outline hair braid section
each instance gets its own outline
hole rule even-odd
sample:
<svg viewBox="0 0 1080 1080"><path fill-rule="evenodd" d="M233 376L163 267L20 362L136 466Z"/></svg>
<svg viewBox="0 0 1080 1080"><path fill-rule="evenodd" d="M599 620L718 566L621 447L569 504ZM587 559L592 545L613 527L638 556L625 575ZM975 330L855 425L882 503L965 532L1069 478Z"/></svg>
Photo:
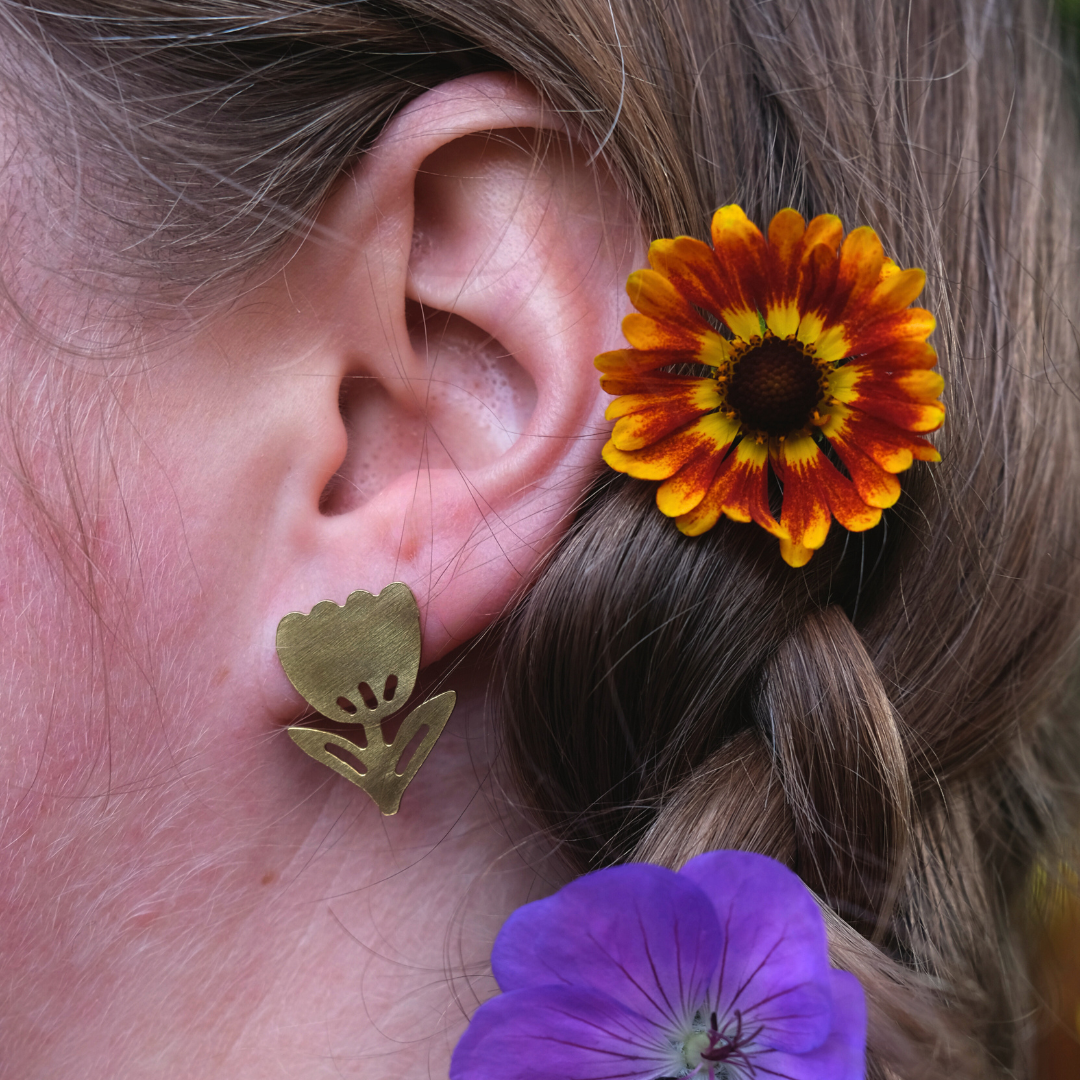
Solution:
<svg viewBox="0 0 1080 1080"><path fill-rule="evenodd" d="M675 789L633 851L634 859L679 868L688 858L687 852L697 853L725 848L758 852L793 866L796 856L794 823L771 749L756 728L745 728L713 754Z"/></svg>
<svg viewBox="0 0 1080 1080"><path fill-rule="evenodd" d="M911 786L898 717L858 633L840 606L811 611L765 662L754 707L772 746L795 831L795 868L842 916L877 941L887 935L891 909L909 845L911 822Z"/></svg>
<svg viewBox="0 0 1080 1080"><path fill-rule="evenodd" d="M583 869L629 856L670 794L732 740L755 724L750 702L764 658L803 620L808 595L832 595L833 561L843 543L831 543L801 575L794 575L775 555L772 538L753 528L718 529L691 543L683 540L655 510L652 488L619 477L602 481L535 583L500 630L507 746L518 794L560 842L573 864ZM771 771L754 763L745 775L759 778Z"/></svg>

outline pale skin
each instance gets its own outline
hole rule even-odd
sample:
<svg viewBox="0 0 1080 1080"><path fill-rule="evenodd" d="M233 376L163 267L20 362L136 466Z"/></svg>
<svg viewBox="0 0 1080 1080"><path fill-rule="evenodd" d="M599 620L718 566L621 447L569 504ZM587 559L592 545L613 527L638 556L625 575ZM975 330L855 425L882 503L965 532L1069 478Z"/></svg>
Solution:
<svg viewBox="0 0 1080 1080"><path fill-rule="evenodd" d="M4 726L0 738L1 1077L314 1079L445 1077L451 1049L476 1001L495 990L485 967L493 935L514 907L558 884L559 868L532 842L489 772L498 735L484 704L490 656L457 649L489 625L557 537L599 464L605 402L590 359L619 344L625 275L644 260L644 243L624 195L530 89L504 76L478 76L436 88L404 110L323 205L316 227L190 331L159 333L131 318L132 339L153 345L76 358L3 312L10 398L3 433L0 638ZM412 587L422 609L424 681L460 692L457 712L392 819L383 819L366 795L304 756L282 730L304 710L274 655L274 628L285 613L400 580ZM51 325L87 325L76 286L58 279L37 293ZM9 260L36 282L29 244ZM416 303L458 319L418 320Z"/></svg>

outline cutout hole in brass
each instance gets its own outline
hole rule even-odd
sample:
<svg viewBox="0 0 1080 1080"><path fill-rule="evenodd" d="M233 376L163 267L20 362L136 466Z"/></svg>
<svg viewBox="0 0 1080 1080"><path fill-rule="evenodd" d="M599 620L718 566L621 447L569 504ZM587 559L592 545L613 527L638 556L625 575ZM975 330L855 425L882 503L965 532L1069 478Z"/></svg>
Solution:
<svg viewBox="0 0 1080 1080"><path fill-rule="evenodd" d="M427 726L423 725L418 729L402 752L395 768L396 775L402 776L407 772L410 761L421 745L429 732Z"/></svg>
<svg viewBox="0 0 1080 1080"><path fill-rule="evenodd" d="M338 743L326 743L323 747L324 752L329 754L350 766L363 776L367 773L367 766L359 756L350 752Z"/></svg>
<svg viewBox="0 0 1080 1080"><path fill-rule="evenodd" d="M370 686L367 682L362 682L358 684L358 690L364 702L368 709L374 711L379 707L379 703L375 695Z"/></svg>

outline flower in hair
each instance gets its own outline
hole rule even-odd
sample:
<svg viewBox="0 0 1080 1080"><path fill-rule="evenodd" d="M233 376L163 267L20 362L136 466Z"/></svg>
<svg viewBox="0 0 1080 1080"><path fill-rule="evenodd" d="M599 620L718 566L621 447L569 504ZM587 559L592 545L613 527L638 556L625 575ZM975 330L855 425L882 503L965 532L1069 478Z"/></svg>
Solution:
<svg viewBox="0 0 1080 1080"><path fill-rule="evenodd" d="M651 267L631 274L626 289L637 311L623 320L629 347L597 356L604 390L618 396L605 415L616 422L602 456L613 469L644 479L660 480L657 505L688 536L710 530L721 516L758 523L779 539L783 558L793 566L804 565L825 540L833 518L852 532L870 529L900 496L897 474L917 460L940 461L939 453L922 435L943 424L942 379L934 370L937 353L926 341L936 322L928 311L910 306L926 282L922 269L902 270L886 256L874 230L862 226L845 235L839 217L821 214L807 224L795 210L785 208L772 218L766 238L737 205L721 207L712 219L712 247L691 237L655 240L648 251ZM769 508L768 468L783 486L779 521ZM665 370L685 363L712 370L694 375Z"/></svg>
<svg viewBox="0 0 1080 1080"><path fill-rule="evenodd" d="M677 872L649 864L625 864L584 875L551 897L526 905L511 916L496 939L491 966L503 993L480 1007L453 1054L449 1080L654 1080L689 1077L711 1080L782 1078L789 1080L862 1080L867 1015L862 987L854 975L829 968L823 915L799 878L784 866L759 854L720 850L696 857Z"/></svg>

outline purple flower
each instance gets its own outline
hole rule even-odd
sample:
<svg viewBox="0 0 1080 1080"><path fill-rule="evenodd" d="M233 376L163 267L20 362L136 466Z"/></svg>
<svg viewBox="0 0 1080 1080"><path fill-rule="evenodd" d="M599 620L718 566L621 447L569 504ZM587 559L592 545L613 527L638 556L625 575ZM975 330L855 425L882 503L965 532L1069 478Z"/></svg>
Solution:
<svg viewBox="0 0 1080 1080"><path fill-rule="evenodd" d="M745 1080L780 1077L790 1080L861 1080L864 1074L866 1014L863 990L855 976L829 968L823 916L797 875L770 858L745 852L719 851L696 857L678 872L647 864L630 864L597 871L572 882L552 897L527 905L511 915L495 942L491 965L503 993L480 1007L453 1054L450 1080L655 1080L695 1076L703 1080Z"/></svg>

